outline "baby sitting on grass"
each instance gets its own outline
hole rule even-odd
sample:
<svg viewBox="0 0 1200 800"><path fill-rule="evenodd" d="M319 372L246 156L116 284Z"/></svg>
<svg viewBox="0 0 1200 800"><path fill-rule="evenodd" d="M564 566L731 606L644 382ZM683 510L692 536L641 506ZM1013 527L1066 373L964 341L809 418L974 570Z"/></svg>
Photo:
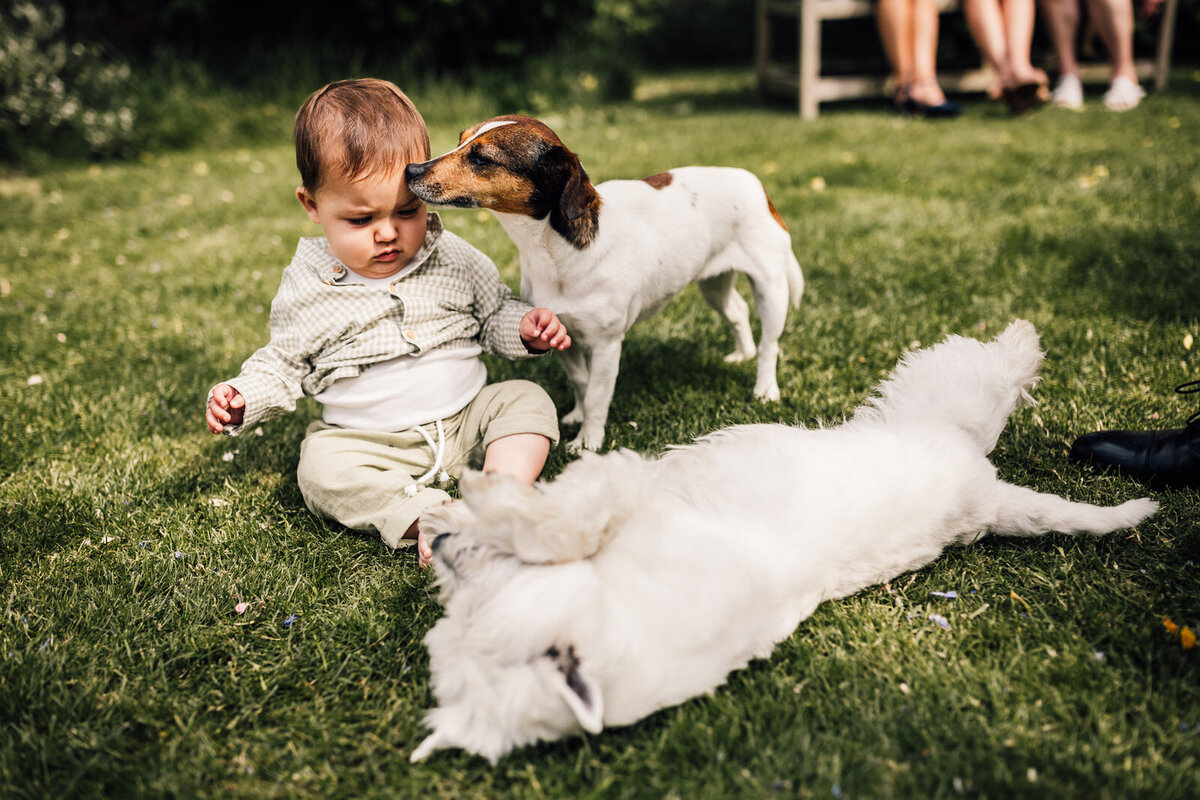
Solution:
<svg viewBox="0 0 1200 800"><path fill-rule="evenodd" d="M520 302L502 282L491 260L451 232L407 189L404 167L430 158L429 134L418 110L397 86L382 80L364 79L334 82L311 95L298 112L295 125L296 158L303 182L295 193L311 220L322 227L324 237L301 238L270 309L270 340L244 363L238 376L210 390L206 418L209 431L237 436L246 426L292 410L301 394L311 395L323 406L323 419L310 424L302 444L297 478L308 508L350 528L374 530L394 549L417 539L417 519L424 509L449 501L450 495L434 486L472 464L534 484L559 433L555 407L546 392L533 382L514 380L487 385L482 350L512 359L568 348L572 340L555 313ZM419 562L425 567L433 553L423 538L418 542Z"/></svg>

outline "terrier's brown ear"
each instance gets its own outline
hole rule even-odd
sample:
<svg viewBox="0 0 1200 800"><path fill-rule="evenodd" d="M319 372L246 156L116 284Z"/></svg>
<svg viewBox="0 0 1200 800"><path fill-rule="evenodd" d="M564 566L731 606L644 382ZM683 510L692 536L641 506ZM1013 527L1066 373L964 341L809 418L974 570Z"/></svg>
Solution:
<svg viewBox="0 0 1200 800"><path fill-rule="evenodd" d="M550 218L551 227L578 249L585 249L595 237L598 227L598 218L601 201L585 170L576 155L559 144L551 149L539 160L537 167L539 187L552 198L557 197L557 201L551 203Z"/></svg>

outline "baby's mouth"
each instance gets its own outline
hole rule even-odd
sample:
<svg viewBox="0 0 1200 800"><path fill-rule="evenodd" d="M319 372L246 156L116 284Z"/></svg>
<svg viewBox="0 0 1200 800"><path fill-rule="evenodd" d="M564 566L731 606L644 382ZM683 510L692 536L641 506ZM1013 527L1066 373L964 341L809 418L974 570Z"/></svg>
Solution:
<svg viewBox="0 0 1200 800"><path fill-rule="evenodd" d="M396 250L388 250L379 254L375 257L377 261L385 262L392 261L399 257L400 253Z"/></svg>

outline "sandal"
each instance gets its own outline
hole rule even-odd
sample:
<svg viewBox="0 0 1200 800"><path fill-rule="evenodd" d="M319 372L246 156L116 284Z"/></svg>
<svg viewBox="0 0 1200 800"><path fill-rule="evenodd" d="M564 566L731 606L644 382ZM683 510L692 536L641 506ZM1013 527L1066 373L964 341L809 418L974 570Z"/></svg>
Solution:
<svg viewBox="0 0 1200 800"><path fill-rule="evenodd" d="M1003 90L1002 95L1005 101L1015 115L1022 115L1043 105L1047 99L1044 92L1044 85L1037 81L1028 81Z"/></svg>
<svg viewBox="0 0 1200 800"><path fill-rule="evenodd" d="M1126 77L1121 76L1113 79L1109 89L1104 96L1104 105L1109 109L1115 111L1126 111L1137 107L1146 94L1145 90L1132 80Z"/></svg>

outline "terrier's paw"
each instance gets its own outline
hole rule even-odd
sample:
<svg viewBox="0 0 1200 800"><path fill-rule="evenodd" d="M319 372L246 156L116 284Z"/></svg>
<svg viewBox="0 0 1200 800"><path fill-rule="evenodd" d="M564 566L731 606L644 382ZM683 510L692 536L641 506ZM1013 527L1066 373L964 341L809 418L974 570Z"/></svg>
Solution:
<svg viewBox="0 0 1200 800"><path fill-rule="evenodd" d="M748 350L739 347L724 357L724 361L728 363L739 363L752 358L756 355L756 348L752 346Z"/></svg>
<svg viewBox="0 0 1200 800"><path fill-rule="evenodd" d="M763 402L776 402L780 400L781 396L780 391L776 382L772 381L770 384L763 386L756 386L753 394Z"/></svg>
<svg viewBox="0 0 1200 800"><path fill-rule="evenodd" d="M598 451L602 445L604 440L604 436L603 432L597 434L591 433L585 430L581 430L577 436L566 444L567 450L573 454L579 454L582 450Z"/></svg>
<svg viewBox="0 0 1200 800"><path fill-rule="evenodd" d="M567 425L579 424L583 422L584 416L581 406L576 405L575 407L562 418L561 423Z"/></svg>

